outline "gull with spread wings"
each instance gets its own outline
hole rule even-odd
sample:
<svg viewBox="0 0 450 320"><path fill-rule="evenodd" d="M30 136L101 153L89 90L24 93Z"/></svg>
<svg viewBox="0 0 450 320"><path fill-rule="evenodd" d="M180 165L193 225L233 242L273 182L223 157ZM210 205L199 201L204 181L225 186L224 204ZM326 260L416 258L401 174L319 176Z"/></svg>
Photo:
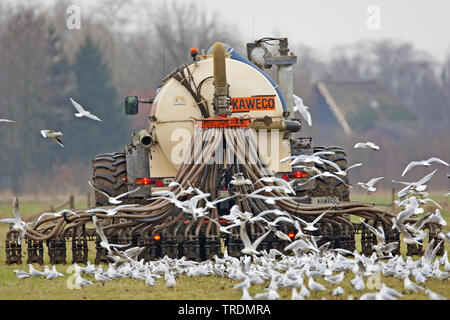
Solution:
<svg viewBox="0 0 450 320"><path fill-rule="evenodd" d="M78 103L71 98L69 98L71 102L78 112L74 115L79 118L84 117L86 117L97 121L102 122L102 120L88 111L86 110Z"/></svg>
<svg viewBox="0 0 450 320"><path fill-rule="evenodd" d="M134 190L123 193L115 197L112 197L105 192L101 190L96 187L89 181L88 184L95 190L107 197L109 203L114 204L119 204L123 202L120 200L119 199L124 197L137 191L141 188L139 187L138 187L135 189Z"/></svg>
<svg viewBox="0 0 450 320"><path fill-rule="evenodd" d="M57 132L52 130L44 129L45 130L41 130L41 135L45 138L52 138L62 147L64 147L63 142L62 144L61 137L63 136L62 132Z"/></svg>
<svg viewBox="0 0 450 320"><path fill-rule="evenodd" d="M271 231L271 230L268 231L257 239L252 243L251 242L246 229L246 221L243 221L240 227L240 236L242 241L244 245L244 248L240 251L244 254L253 255L257 255L261 253L255 249L257 249L257 248L260 244L267 236Z"/></svg>
<svg viewBox="0 0 450 320"><path fill-rule="evenodd" d="M430 159L419 161L414 161L410 162L403 172L402 175L403 176L413 168L413 167L418 166L427 166L425 167L431 166L431 163L436 162L442 164L446 166L450 166L448 165L450 164L436 157L435 157L428 158Z"/></svg>
<svg viewBox="0 0 450 320"><path fill-rule="evenodd" d="M105 249L106 249L109 255L115 254L115 252L113 252L111 248L114 247L127 247L131 245L131 243L126 245L112 244L109 243L103 229L103 222L96 217L95 213L92 213L92 220L95 226L96 230L99 235L101 239L100 246Z"/></svg>

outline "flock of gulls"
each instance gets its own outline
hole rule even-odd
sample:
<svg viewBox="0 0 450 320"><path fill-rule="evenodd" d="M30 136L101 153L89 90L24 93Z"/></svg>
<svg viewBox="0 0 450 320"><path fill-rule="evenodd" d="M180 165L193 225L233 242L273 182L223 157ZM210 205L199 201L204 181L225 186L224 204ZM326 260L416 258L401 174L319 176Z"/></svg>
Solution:
<svg viewBox="0 0 450 320"><path fill-rule="evenodd" d="M308 234L318 229L316 225L327 211L318 216L314 221L309 222L278 209L263 211L259 213L242 212L238 205L233 206L228 214L220 217L229 221L230 225L222 226L215 220L210 220L219 225L221 233L230 233L229 228L240 227L240 236L244 246L241 257L230 257L225 250L223 257L216 256L204 262L189 261L184 257L180 259L164 258L154 261L137 260L144 247L134 247L125 249L131 245L110 244L103 231L103 222L95 217L95 212L101 212L113 216L124 207L137 206L133 204L120 205L123 194L116 197L108 197L110 203L118 206L111 208L96 208L86 211L91 213L96 230L101 239L100 245L107 250L111 263L96 266L89 263L84 267L73 265L75 287L84 288L97 283L105 283L125 278L144 282L148 286L154 286L157 281L163 281L168 288L175 288L181 276L193 277L214 276L240 282L230 288L241 291L242 300L261 299L280 300L279 288L289 288L292 300L303 300L331 292L332 296L353 300L359 291L359 300L394 300L411 293L423 293L433 300L448 299L425 287L429 278L447 282L450 277L450 266L447 250L442 257L437 257L438 250L444 242L450 242L450 233L440 232L438 243L434 239L429 242L420 260L391 254L398 246L397 242L386 243L383 229L365 225L377 237L377 244L373 246L374 252L370 257L343 249L329 249L330 243L318 246L316 241L321 238ZM436 170L417 182L398 182L405 184L405 188L400 191L396 206L403 209L392 219L393 227L401 233L406 244L422 244L427 235L423 228L429 221L444 226L448 225L440 212L441 206L426 194L427 182L436 174ZM168 191L153 192L153 199L167 199L195 218L208 216L208 211L224 198L211 202L206 199L210 195L190 185L188 189L182 189L178 194ZM14 274L20 279L34 277L50 279L67 276L57 271L55 266L45 266L43 271L37 270L30 263L28 270L13 270ZM275 177L263 177L279 185L264 187L246 195L250 197L260 196L268 203L275 203L274 197L266 197L259 194L275 188L289 194L295 194L289 182ZM280 239L288 241L283 253L275 249L258 251L259 245L271 231ZM265 223L268 231L251 243L246 226L257 221ZM14 209L15 219L4 219L0 222L9 223L25 232L27 226L35 222L26 223L21 220L19 211ZM276 228L279 222L290 223L297 231L293 239ZM400 279L403 283L403 289L394 289L381 282L382 276ZM375 184L384 177L379 177L360 185L371 193L376 191ZM441 160L435 161L430 160L416 161L408 165L409 170L418 165L429 166L432 161L449 166ZM67 214L78 214L70 209L54 213L44 213L37 220L49 215L57 217ZM320 161L316 154L298 161L295 157L287 160L298 163ZM249 184L242 175L236 174L230 183L237 185ZM418 216L423 215L416 223L404 225L403 221L413 215ZM249 289L255 285L264 286L263 292L251 295ZM343 283L346 275L350 275L352 289L345 291ZM434 212L425 212L424 206L427 202L437 207ZM273 221L264 218L268 214L274 214L277 218ZM189 200L181 201L179 197L192 194ZM355 148L375 148L366 143ZM200 208L196 205L205 199L205 206ZM377 276L379 284L372 285Z"/></svg>
<svg viewBox="0 0 450 320"><path fill-rule="evenodd" d="M69 98L72 104L78 112L74 114L77 118L85 117L97 121L102 122L102 120L90 112L84 109L81 105L71 98ZM61 147L65 147L61 139L63 135L63 133L59 131L56 131L48 129L42 129L41 132L40 130L41 134L44 138L49 138L54 139ZM19 124L19 122L14 120L4 119L0 119L0 123L12 123Z"/></svg>
<svg viewBox="0 0 450 320"><path fill-rule="evenodd" d="M167 257L154 261L137 260L144 247L134 247L125 249L131 245L110 244L103 231L103 223L94 215L98 211L114 217L122 208L138 206L134 204L121 205L122 198L138 189L113 197L106 195L109 203L117 206L112 208L95 208L85 212L92 213L92 221L101 240L100 245L106 249L111 262L106 265L92 265L89 261L86 267L73 264L75 286L82 288L98 283L105 283L125 278L144 282L148 286L154 286L156 281L163 281L168 288L175 288L181 276L193 277L216 276L240 282L231 288L241 291L243 300L259 299L280 300L279 288L290 288L292 300L303 300L312 297L312 293L330 293L337 297L353 299L356 292L361 292L359 300L394 300L410 293L423 293L433 300L448 299L426 288L428 279L448 281L450 274L450 265L447 252L441 257L437 256L438 249L446 242L450 242L450 233L439 232L439 241L430 240L420 260L391 254L399 246L398 242L386 243L383 229L365 225L378 239L372 255L368 256L342 249L331 249L329 242L318 247L316 240L321 239L309 233L318 229L316 225L327 212L326 210L313 221L309 222L278 209L263 211L259 213L242 212L238 205L233 206L228 214L219 218L229 220L229 225L223 226L217 221L209 218L208 213L218 203L237 196L208 201L210 195L190 185L188 189L182 189L178 194L168 191L153 192L150 200L166 199L196 219L204 217L217 224L222 233L230 233L229 228L240 227L240 237L244 246L241 257L228 256L226 249L222 257L216 256L204 262L189 261L185 258L175 259ZM401 210L392 220L393 228L402 233L404 243L422 245L428 233L423 230L427 223L436 223L442 226L448 225L440 213L441 206L430 198L426 191L428 183L436 173L437 169L417 181L410 182L391 180L403 185L395 204ZM309 180L322 176L335 178L345 183L348 170L363 165L359 163L349 166L346 170L319 156L334 153L327 150L310 155L291 156L280 161L289 161L293 168L308 168L316 172ZM258 189L243 196L258 198L269 204L275 204L277 200L296 196L291 183L277 177L263 177L264 182L271 182L275 185ZM45 266L43 271L37 270L30 264L27 270L13 270L14 274L21 279L35 277L51 280L67 276L57 271L55 266ZM22 222L16 198L14 204L14 218L2 219L0 223L7 223L20 231L22 242L27 228L36 222ZM258 246L271 232L288 243L282 252L275 249L258 251ZM434 163L449 166L446 161L433 157L426 160L410 162L403 172L402 177L418 166L430 167ZM251 243L246 227L257 221L264 223L268 231ZM376 192L378 183L385 177L376 177L366 182L357 182L358 186L370 193ZM381 282L382 276L400 279L404 287L398 291ZM87 117L97 121L102 121L70 98L77 111L76 117ZM291 224L297 231L293 239L276 228L279 222ZM298 96L296 100L296 108L310 125L311 119L307 108ZM61 133L50 130L41 130L42 136L52 138L62 146ZM353 148L377 151L381 148L372 142L359 142ZM253 183L238 173L233 176L230 184L238 186ZM77 215L73 210L64 210L54 213L43 213L36 221L50 215L58 217L68 214ZM320 172L313 164L325 164L335 168L334 172ZM353 289L349 292L344 290L343 282L348 274L351 278L350 283ZM276 190L284 192L287 196L271 197L262 194ZM264 286L263 292L251 295L249 289L255 285ZM413 216L419 217L416 223L404 225L403 221ZM424 204L431 204L436 207L434 212L425 212ZM274 222L264 217L269 214L276 215ZM374 286L370 283L377 276L380 283ZM187 201L178 199L187 195L192 195ZM0 122L15 122L0 118ZM200 202L205 203L204 207L197 207Z"/></svg>
<svg viewBox="0 0 450 320"><path fill-rule="evenodd" d="M141 281L151 288L158 281L163 281L167 288L175 288L180 277L195 277L216 276L240 282L230 288L241 291L241 300L263 299L272 300L280 299L279 289L288 288L291 292L291 300L304 300L328 292L342 299L355 299L354 295L366 289L371 290L359 296L359 300L395 300L407 294L424 292L431 300L446 300L447 298L431 290L426 288L427 281L432 278L448 282L450 271L450 265L446 251L441 258L436 258L436 248L432 240L421 259L414 261L411 257L393 256L375 252L369 257L342 249L329 249L325 246L317 248L305 248L299 245L294 245L295 242L313 242L313 238L302 235L290 245L295 255L286 255L275 249L256 251L257 243L247 244L245 250L247 254L239 258L228 256L226 250L223 257L215 256L211 259L203 262L189 261L184 258L176 259L165 257L159 260L146 262L142 259L138 262L137 257L144 248L135 247L122 251L114 250L115 254L110 256L114 262L96 266L89 263L84 267L74 264L71 269L75 288L84 288L99 283L103 284L125 278ZM43 278L50 280L65 276L54 267L45 266L43 271L37 270L30 264L27 270L13 270L14 274L21 279L32 277ZM403 283L403 288L395 290L384 283L370 280L380 276L399 278ZM352 290L345 291L342 284L347 274L351 275ZM250 295L249 288L255 285L264 286L263 292ZM108 242L102 244L108 247Z"/></svg>

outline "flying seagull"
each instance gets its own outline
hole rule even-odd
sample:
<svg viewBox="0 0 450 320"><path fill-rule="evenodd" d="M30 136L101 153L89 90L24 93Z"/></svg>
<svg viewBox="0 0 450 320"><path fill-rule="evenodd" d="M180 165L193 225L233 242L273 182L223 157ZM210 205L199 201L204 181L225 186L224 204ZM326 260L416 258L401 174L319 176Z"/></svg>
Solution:
<svg viewBox="0 0 450 320"><path fill-rule="evenodd" d="M450 164L440 159L435 157L428 158L430 159L419 161L414 161L410 162L403 172L402 175L403 176L408 172L414 167L419 165L428 167L429 166L430 166L432 162L435 162L440 163L446 166L450 166L448 165Z"/></svg>
<svg viewBox="0 0 450 320"><path fill-rule="evenodd" d="M68 214L74 215L78 217L80 216L76 213L72 211L67 209L64 209L60 211L55 213L45 212L44 213L40 215L35 224L38 224L40 220L46 216L51 216L55 217L55 218L64 216L67 214Z"/></svg>
<svg viewBox="0 0 450 320"><path fill-rule="evenodd" d="M103 121L96 116L87 111L79 104L71 98L69 98L73 105L76 109L79 112L74 115L79 118L83 117L83 116L97 121L101 122Z"/></svg>
<svg viewBox="0 0 450 320"><path fill-rule="evenodd" d="M312 180L322 176L334 178L338 180L343 183L343 184L352 188L352 186L350 186L341 178L330 172L326 171L322 172L321 173L309 178L308 180Z"/></svg>
<svg viewBox="0 0 450 320"><path fill-rule="evenodd" d="M111 249L111 247L126 247L131 245L131 243L129 244L124 245L112 244L109 243L105 234L103 230L103 222L97 219L97 218L94 212L92 215L92 220L95 226L97 232L101 239L100 246L105 249L106 249L109 255L114 254L114 253Z"/></svg>
<svg viewBox="0 0 450 320"><path fill-rule="evenodd" d="M141 188L139 187L131 191L126 192L115 197L112 197L103 191L97 188L89 181L88 184L95 190L101 193L107 197L108 198L108 202L112 204L119 204L123 202L121 200L117 200L119 199L135 192L139 190Z"/></svg>
<svg viewBox="0 0 450 320"><path fill-rule="evenodd" d="M346 177L348 173L348 169L349 170L353 168L358 167L364 165L361 163L356 163L352 165L343 170L341 169L340 169L336 172L334 172L334 174L339 175L345 177Z"/></svg>
<svg viewBox="0 0 450 320"><path fill-rule="evenodd" d="M271 231L271 230L268 231L257 239L252 243L251 242L246 229L246 221L245 221L241 224L240 231L240 236L242 241L244 245L244 248L240 251L244 254L255 255L261 254L256 250L259 245L266 237Z"/></svg>
<svg viewBox="0 0 450 320"><path fill-rule="evenodd" d="M123 205L120 205L116 207L108 209L100 208L96 208L85 211L87 213L99 212L106 213L107 216L111 216L116 214L119 211L124 208L133 207L137 206L137 204L127 204Z"/></svg>
<svg viewBox="0 0 450 320"><path fill-rule="evenodd" d="M47 138L51 138L55 139L55 140L60 146L64 147L63 143L62 142L60 137L61 137L64 135L60 132L56 132L52 130L50 130L44 129L46 130L41 130L41 133L43 137Z"/></svg>
<svg viewBox="0 0 450 320"><path fill-rule="evenodd" d="M293 95L294 99L294 105L293 110L295 111L299 111L299 112L308 124L310 127L312 124L311 115L309 111L308 112L309 107L304 105L303 100L299 97L295 95Z"/></svg>
<svg viewBox="0 0 450 320"><path fill-rule="evenodd" d="M22 221L21 216L19 209L18 198L14 196L13 201L13 210L14 218L12 218L0 219L0 223L7 223L12 224L12 229L17 230L19 231L18 244L20 245L23 240L25 236L27 226L32 224L34 223L26 223Z"/></svg>
<svg viewBox="0 0 450 320"><path fill-rule="evenodd" d="M252 184L251 180L245 178L243 174L244 173L237 173L232 176L232 181L231 179L230 184L238 186L246 185L250 185Z"/></svg>
<svg viewBox="0 0 450 320"><path fill-rule="evenodd" d="M331 207L325 211L321 214L312 222L308 222L300 218L296 217L295 218L299 220L301 222L307 226L307 227L304 228L305 230L312 231L318 230L318 228L314 226L332 207Z"/></svg>
<svg viewBox="0 0 450 320"><path fill-rule="evenodd" d="M438 169L435 170L418 181L416 182L407 182L392 180L392 182L401 184L406 185L406 187L398 192L398 197L400 198L406 195L412 190L419 192L425 191L427 187L426 183L433 177L437 170Z"/></svg>
<svg viewBox="0 0 450 320"><path fill-rule="evenodd" d="M378 177L370 180L366 183L358 182L357 184L361 186L363 188L367 190L368 190L369 194L371 192L375 192L376 190L375 185L381 180L385 178L383 177Z"/></svg>
<svg viewBox="0 0 450 320"><path fill-rule="evenodd" d="M7 119L0 119L0 123L3 123L1 122L6 123L18 123L18 121L11 120Z"/></svg>
<svg viewBox="0 0 450 320"><path fill-rule="evenodd" d="M354 147L356 149L360 148L365 149L369 149L374 150L374 151L379 149L379 146L371 142L364 142L366 143L359 142L361 143L356 143Z"/></svg>

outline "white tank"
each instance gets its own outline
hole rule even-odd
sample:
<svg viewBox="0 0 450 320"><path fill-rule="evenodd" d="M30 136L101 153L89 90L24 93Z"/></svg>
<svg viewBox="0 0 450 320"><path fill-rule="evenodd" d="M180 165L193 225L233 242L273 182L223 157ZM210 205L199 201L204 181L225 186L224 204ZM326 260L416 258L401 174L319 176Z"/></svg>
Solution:
<svg viewBox="0 0 450 320"><path fill-rule="evenodd" d="M187 89L177 80L173 78L168 78L160 89L153 103L150 115L155 117L157 121L152 121L149 126L156 143L150 150L150 171L152 177L174 177L180 166L178 162L179 157L173 155L179 153L181 146L187 147L189 142L182 132L188 132L192 136L194 131L195 119L202 119L202 114L194 99ZM229 85L229 95L231 99L232 117L246 117L251 119L262 118L268 115L274 122L283 120L283 110L280 98L272 84L257 70L244 63L226 57L226 78ZM192 77L191 81L193 90L197 91L193 84L197 87L203 81L200 92L207 104L210 116L214 117L213 100L214 87L213 82L213 61L212 56L202 56L201 60L188 66ZM276 172L292 170L288 162L280 164L279 160L290 155L290 146L289 139L283 139L283 132L279 132L276 142L280 147L274 155L271 151L270 134L264 136L264 141L260 143L267 143L266 153L261 155L270 160L269 168Z"/></svg>

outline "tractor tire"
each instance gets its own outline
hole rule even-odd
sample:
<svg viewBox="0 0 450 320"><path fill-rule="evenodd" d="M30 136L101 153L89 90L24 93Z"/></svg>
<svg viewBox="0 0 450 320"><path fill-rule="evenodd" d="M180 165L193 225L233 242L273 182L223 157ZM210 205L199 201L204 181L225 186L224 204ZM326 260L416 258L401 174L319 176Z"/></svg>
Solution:
<svg viewBox="0 0 450 320"><path fill-rule="evenodd" d="M117 196L128 191L128 188L126 182L127 175L126 164L126 158L125 153L121 152L109 153L97 155L93 161L93 176L94 186L103 191L110 196ZM95 206L106 206L111 205L108 201L107 197L99 192L95 191L94 195L95 199ZM127 203L126 198L123 198L123 203Z"/></svg>
<svg viewBox="0 0 450 320"><path fill-rule="evenodd" d="M320 177L316 179L316 188L310 192L311 196L335 196L339 198L339 201L350 201L350 192L349 187L342 182L335 178ZM336 154L330 155L319 155L319 157L330 161L334 163L338 166L343 170L347 168L347 163L346 154L342 147L330 146L332 147L314 147L313 152L315 153L321 151L331 151ZM328 171L332 173L337 169L330 165L326 164L316 164L315 166L322 171ZM344 180L348 184L350 183L347 176Z"/></svg>

